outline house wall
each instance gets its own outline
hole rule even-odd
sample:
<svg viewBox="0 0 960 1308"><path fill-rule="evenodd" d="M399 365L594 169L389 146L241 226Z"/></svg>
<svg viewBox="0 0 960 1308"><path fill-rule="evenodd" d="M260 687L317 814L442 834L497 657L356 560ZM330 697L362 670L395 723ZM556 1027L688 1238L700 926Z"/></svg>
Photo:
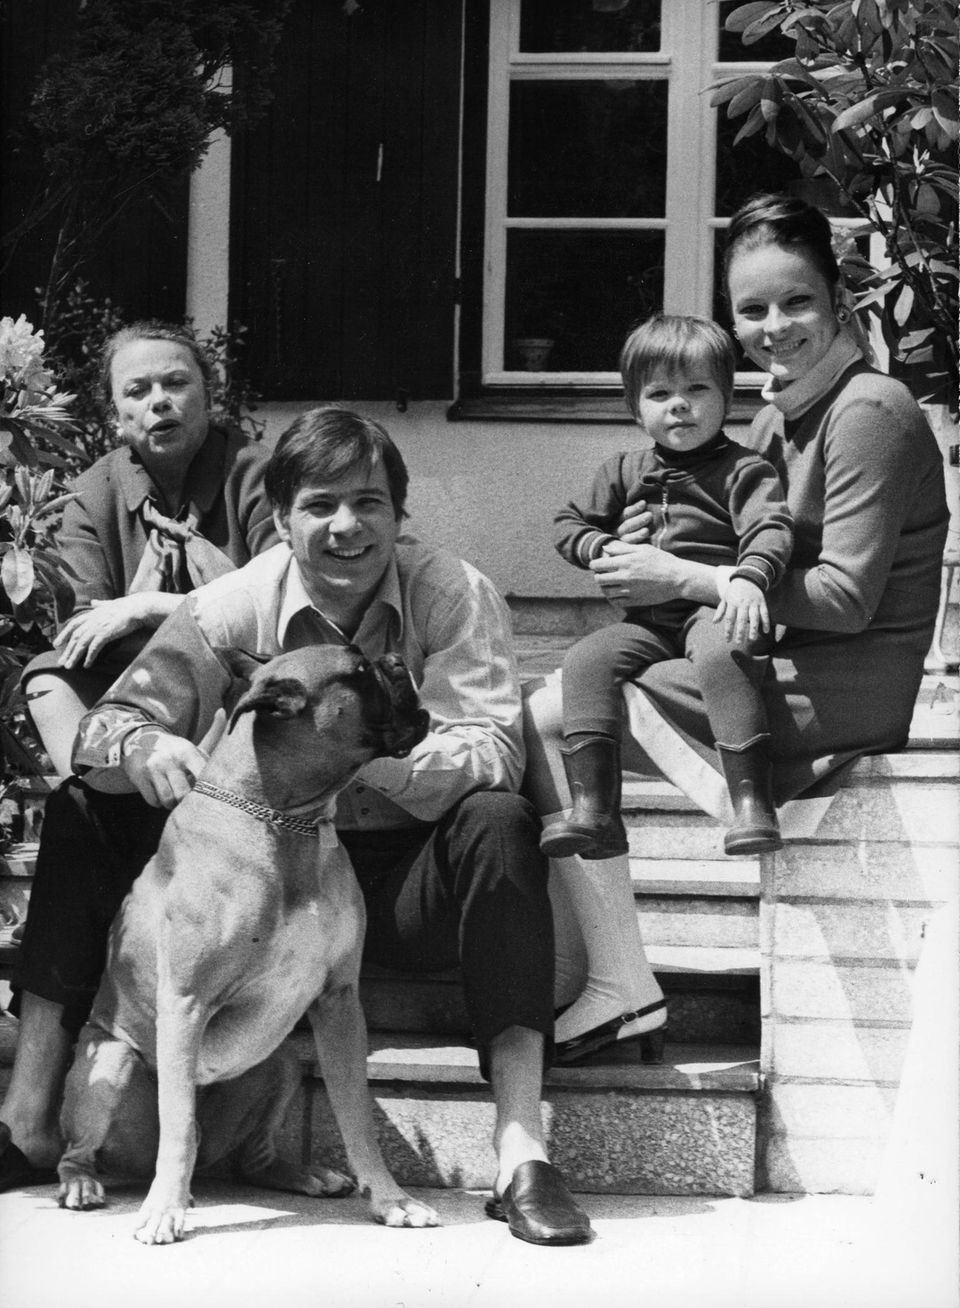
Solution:
<svg viewBox="0 0 960 1308"><path fill-rule="evenodd" d="M403 414L391 402L361 402L351 406L380 422L398 442L411 474L409 530L423 539L453 549L483 570L506 597L562 599L597 597L592 577L566 564L552 548L552 517L560 505L587 485L597 463L631 444L632 430L629 424L541 423L497 421L447 421L445 402L411 403ZM272 443L296 415L311 405L307 403L265 404L256 416L266 422L265 440ZM738 427L726 428L735 438Z"/></svg>

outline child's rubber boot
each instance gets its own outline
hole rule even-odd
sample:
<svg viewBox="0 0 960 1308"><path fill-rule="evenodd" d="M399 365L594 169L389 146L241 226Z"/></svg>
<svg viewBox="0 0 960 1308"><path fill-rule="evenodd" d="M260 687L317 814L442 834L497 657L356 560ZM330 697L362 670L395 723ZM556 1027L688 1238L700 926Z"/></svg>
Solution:
<svg viewBox="0 0 960 1308"><path fill-rule="evenodd" d="M622 784L619 741L610 736L600 733L577 737L574 743L560 750L574 806L565 816L548 824L542 834L539 848L551 859L576 855L594 860L610 859L628 852L628 841L620 810Z"/></svg>
<svg viewBox="0 0 960 1308"><path fill-rule="evenodd" d="M725 854L733 856L769 852L782 848L783 843L773 798L772 769L767 738L763 738L743 749L737 750L718 745L717 749L733 808L733 821L724 838Z"/></svg>

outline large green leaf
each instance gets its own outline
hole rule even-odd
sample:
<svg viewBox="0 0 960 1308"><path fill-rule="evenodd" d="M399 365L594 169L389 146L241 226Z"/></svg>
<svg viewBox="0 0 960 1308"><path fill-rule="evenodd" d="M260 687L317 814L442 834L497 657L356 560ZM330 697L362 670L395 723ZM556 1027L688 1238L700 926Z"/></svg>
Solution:
<svg viewBox="0 0 960 1308"><path fill-rule="evenodd" d="M23 604L32 593L35 581L35 572L31 552L16 545L11 545L5 553L0 568L0 582L14 606Z"/></svg>
<svg viewBox="0 0 960 1308"><path fill-rule="evenodd" d="M907 97L905 89L898 88L879 91L848 107L838 114L833 123L833 130L837 132L856 126L867 121L887 107L901 102Z"/></svg>
<svg viewBox="0 0 960 1308"><path fill-rule="evenodd" d="M781 5L762 2L748 3L733 11L726 19L724 25L725 30L731 32L744 32L756 22L771 14L776 14L776 20L774 26L784 15Z"/></svg>

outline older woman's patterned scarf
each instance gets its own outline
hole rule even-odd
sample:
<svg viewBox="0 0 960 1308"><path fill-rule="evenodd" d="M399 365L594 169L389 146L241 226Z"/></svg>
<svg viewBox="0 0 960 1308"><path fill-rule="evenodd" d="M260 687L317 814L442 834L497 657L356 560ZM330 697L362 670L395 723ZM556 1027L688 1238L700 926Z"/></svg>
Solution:
<svg viewBox="0 0 960 1308"><path fill-rule="evenodd" d="M197 514L188 511L183 518L174 519L163 515L152 500L145 499L141 508L141 516L147 535L146 546L136 573L127 593L137 593L149 591L182 594L235 569L233 561L196 530Z"/></svg>

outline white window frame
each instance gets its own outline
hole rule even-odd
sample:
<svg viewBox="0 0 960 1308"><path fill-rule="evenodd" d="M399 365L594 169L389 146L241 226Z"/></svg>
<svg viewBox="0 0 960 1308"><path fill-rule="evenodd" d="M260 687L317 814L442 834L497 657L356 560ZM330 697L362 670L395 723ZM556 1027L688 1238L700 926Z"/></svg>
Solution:
<svg viewBox="0 0 960 1308"><path fill-rule="evenodd" d="M716 0L661 0L661 49L656 52L629 54L567 53L522 53L519 48L521 0L491 0L487 132L487 195L484 256L481 378L484 385L521 385L527 387L620 387L618 372L530 372L505 368L506 239L511 229L664 231L664 308L670 313L712 313L715 231L728 223L714 214L717 114L705 89L720 76L765 71L770 62L717 62L718 6ZM507 192L510 84L520 81L603 79L667 81L667 174L664 218L572 218L508 217ZM737 379L748 385L761 383L759 374L743 374Z"/></svg>

